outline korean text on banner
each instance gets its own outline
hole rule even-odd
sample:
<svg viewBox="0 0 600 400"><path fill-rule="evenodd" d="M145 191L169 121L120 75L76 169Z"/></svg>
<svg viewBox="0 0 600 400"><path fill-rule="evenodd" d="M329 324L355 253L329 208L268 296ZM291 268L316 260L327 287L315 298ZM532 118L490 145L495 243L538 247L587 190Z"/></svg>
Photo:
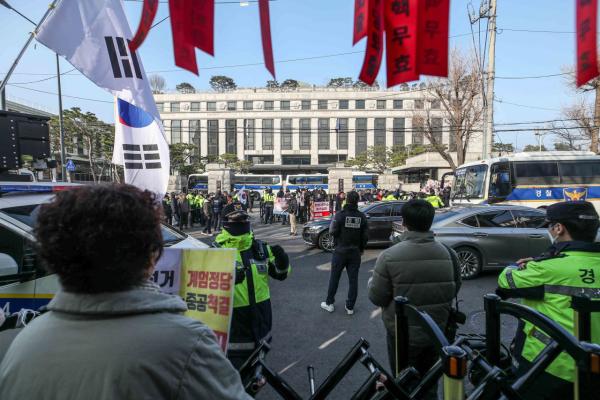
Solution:
<svg viewBox="0 0 600 400"><path fill-rule="evenodd" d="M163 292L171 294L179 294L187 304L188 311L184 315L202 322L212 330L216 337L222 350L226 353L233 310L234 276L236 253L235 249L165 249L163 255L157 264L153 279L161 288Z"/></svg>
<svg viewBox="0 0 600 400"><path fill-rule="evenodd" d="M577 47L577 87L581 86L599 75L597 55L597 24L598 0L576 0L576 25Z"/></svg>
<svg viewBox="0 0 600 400"><path fill-rule="evenodd" d="M330 214L329 206L329 202L315 202L313 205L313 215L315 218L328 217Z"/></svg>

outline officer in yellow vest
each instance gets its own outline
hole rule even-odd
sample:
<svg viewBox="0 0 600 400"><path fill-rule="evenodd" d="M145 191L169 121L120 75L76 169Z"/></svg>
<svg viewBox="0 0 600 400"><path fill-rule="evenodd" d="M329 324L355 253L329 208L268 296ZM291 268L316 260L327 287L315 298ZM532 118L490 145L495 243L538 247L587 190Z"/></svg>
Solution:
<svg viewBox="0 0 600 400"><path fill-rule="evenodd" d="M444 204L442 200L439 196L435 194L435 190L431 189L429 193L429 197L428 195L425 200L431 204L434 208L440 208L444 206Z"/></svg>
<svg viewBox="0 0 600 400"><path fill-rule="evenodd" d="M523 298L522 303L539 311L561 325L574 335L573 311L570 307L572 295L584 295L596 300L600 299L600 244L594 242L600 225L598 214L591 203L583 201L556 203L547 208L548 231L554 244L540 257L518 260L518 268L507 268L499 275L497 292L502 298L516 297ZM528 392L522 396L527 399L559 399L564 400L573 398L573 385L575 370L574 360L563 352L530 387ZM549 337L529 323L520 325L515 340L515 351L519 364L518 377L530 369L531 363L550 341ZM592 313L592 342L600 343L600 316Z"/></svg>
<svg viewBox="0 0 600 400"><path fill-rule="evenodd" d="M383 201L393 201L397 200L393 193L391 192L386 192L386 194L383 198Z"/></svg>
<svg viewBox="0 0 600 400"><path fill-rule="evenodd" d="M266 189L263 195L264 218L264 224L272 224L273 218L273 213L275 196L273 194L271 188Z"/></svg>
<svg viewBox="0 0 600 400"><path fill-rule="evenodd" d="M261 340L266 340L270 337L272 325L272 315L269 286L269 277L281 281L286 279L291 269L288 256L281 246L277 245L271 246L255 238L251 229L248 215L243 209L241 204L236 202L226 206L223 211L223 229L215 240L215 246L223 248L233 248L237 250L237 261L233 311L227 357L237 369L244 363Z"/></svg>

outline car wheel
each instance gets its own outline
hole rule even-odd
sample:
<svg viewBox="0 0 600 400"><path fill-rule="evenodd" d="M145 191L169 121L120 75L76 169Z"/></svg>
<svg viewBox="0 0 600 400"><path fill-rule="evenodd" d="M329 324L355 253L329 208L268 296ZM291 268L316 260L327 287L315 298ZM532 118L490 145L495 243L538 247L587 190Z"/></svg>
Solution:
<svg viewBox="0 0 600 400"><path fill-rule="evenodd" d="M472 248L468 247L460 247L455 249L460 264L461 276L463 280L468 280L472 279L476 277L480 274L482 267L482 258L480 253L476 250Z"/></svg>
<svg viewBox="0 0 600 400"><path fill-rule="evenodd" d="M323 250L328 252L332 252L334 248L333 237L329 232L330 231L326 230L319 235L318 240L318 246Z"/></svg>

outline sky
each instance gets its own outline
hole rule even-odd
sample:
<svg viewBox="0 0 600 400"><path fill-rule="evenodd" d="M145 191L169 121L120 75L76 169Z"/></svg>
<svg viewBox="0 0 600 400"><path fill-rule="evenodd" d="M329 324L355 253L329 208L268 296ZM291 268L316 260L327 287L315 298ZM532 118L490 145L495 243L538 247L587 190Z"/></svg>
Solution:
<svg viewBox="0 0 600 400"><path fill-rule="evenodd" d="M497 0L497 19L496 74L494 119L496 124L496 141L512 143L518 148L537 142L532 130L545 124L516 125L527 130L519 132L501 132L515 128L515 123L561 119L561 109L575 102L579 96L564 76L530 79L505 79L559 74L572 67L575 59L575 0ZM280 82L288 78L323 86L333 77L358 76L362 64L365 40L352 47L353 0L271 0L271 23L277 77ZM167 20L151 30L139 53L147 74L158 73L166 79L168 89L174 89L176 84L186 81L201 91L209 88L208 81L212 75L226 75L232 77L239 87L263 87L270 76L263 64L257 2L244 7L234 0L217 0L215 20L215 56L211 57L197 50L199 76L180 69L174 65L170 22ZM58 110L55 54L35 41L27 51L9 82L6 98L54 112ZM106 122L114 122L112 96L75 71L62 75L63 108L77 107L95 113ZM465 53L484 50L486 21L471 25L468 10L479 9L480 1L451 0L450 46L459 48ZM10 10L0 6L0 80L4 76L27 38L33 26ZM40 20L50 0L8 0L11 5L35 21ZM125 0L124 5L133 31L138 25L142 3L138 0ZM162 0L155 22L169 15L166 0ZM553 148L554 138L548 135L543 138L546 147ZM61 72L69 71L72 67L64 58L61 62ZM385 84L385 69L382 65L378 82ZM258 64L251 66L239 66L243 64ZM319 57L306 60L297 59Z"/></svg>

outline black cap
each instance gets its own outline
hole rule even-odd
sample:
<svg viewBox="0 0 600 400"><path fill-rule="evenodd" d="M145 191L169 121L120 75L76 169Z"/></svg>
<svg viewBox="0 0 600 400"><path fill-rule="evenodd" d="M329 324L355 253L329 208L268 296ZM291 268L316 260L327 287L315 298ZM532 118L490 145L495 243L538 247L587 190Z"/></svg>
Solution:
<svg viewBox="0 0 600 400"><path fill-rule="evenodd" d="M223 213L224 221L231 222L245 222L249 220L249 216L243 208L241 203L237 202L232 202L234 203L229 204L223 209Z"/></svg>
<svg viewBox="0 0 600 400"><path fill-rule="evenodd" d="M547 209L547 220L552 221L584 220L598 220L599 216L594 207L590 202L584 201L576 201L572 202L561 202L550 205Z"/></svg>

